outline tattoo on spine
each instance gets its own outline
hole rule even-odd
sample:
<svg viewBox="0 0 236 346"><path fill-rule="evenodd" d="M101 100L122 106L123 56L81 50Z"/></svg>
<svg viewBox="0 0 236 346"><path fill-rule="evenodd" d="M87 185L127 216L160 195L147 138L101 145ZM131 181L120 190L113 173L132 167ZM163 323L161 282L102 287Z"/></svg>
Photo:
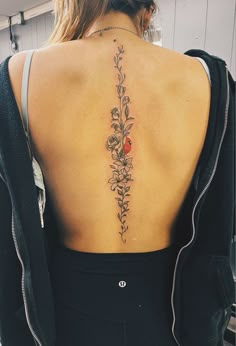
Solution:
<svg viewBox="0 0 236 346"><path fill-rule="evenodd" d="M108 181L111 185L111 191L117 191L118 195L115 199L117 200L120 211L117 215L121 225L121 231L119 232L123 243L126 243L126 239L124 239L124 235L128 228L126 221L127 212L129 211L129 204L128 197L130 196L129 192L130 188L129 183L134 180L131 177L130 171L133 167L132 162L133 158L127 154L132 150L132 143L129 132L133 125L133 123L129 123L135 118L131 116L128 104L131 103L129 97L125 95L126 88L123 84L126 76L122 71L122 66L119 65L122 60L122 54L125 52L122 45L118 48L118 52L114 57L115 68L118 70L118 85L116 85L119 101L119 108L116 107L111 110L111 126L114 130L114 133L109 136L105 146L107 150L111 152L113 162L110 166L112 169L112 176Z"/></svg>

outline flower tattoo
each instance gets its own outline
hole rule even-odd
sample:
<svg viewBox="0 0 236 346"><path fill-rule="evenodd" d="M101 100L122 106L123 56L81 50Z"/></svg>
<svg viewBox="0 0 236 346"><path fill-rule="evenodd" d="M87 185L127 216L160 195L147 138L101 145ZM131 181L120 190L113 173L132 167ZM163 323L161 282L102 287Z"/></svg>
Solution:
<svg viewBox="0 0 236 346"><path fill-rule="evenodd" d="M123 243L126 243L126 239L124 239L124 235L128 228L126 221L127 212L129 211L129 204L128 197L130 196L129 192L131 186L129 185L133 180L130 172L133 168L132 162L133 158L128 155L132 149L132 141L130 137L130 131L133 125L132 121L135 117L130 116L130 112L129 108L130 98L125 95L126 88L123 84L126 76L122 71L122 67L120 63L123 58L122 55L125 52L122 45L118 48L118 52L114 57L114 66L118 71L118 85L116 85L119 101L119 107L114 107L111 111L111 127L115 132L108 137L105 145L106 149L111 152L111 156L114 163L109 166L112 168L112 177L107 181L111 186L111 191L116 191L118 195L115 199L116 199L120 210L117 215L121 225L120 235Z"/></svg>

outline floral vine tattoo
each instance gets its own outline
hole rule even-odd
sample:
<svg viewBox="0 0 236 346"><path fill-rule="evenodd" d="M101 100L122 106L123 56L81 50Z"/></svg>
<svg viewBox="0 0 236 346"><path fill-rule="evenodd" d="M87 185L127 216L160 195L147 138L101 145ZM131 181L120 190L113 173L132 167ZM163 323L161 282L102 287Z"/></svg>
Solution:
<svg viewBox="0 0 236 346"><path fill-rule="evenodd" d="M112 176L108 181L111 185L111 191L117 191L118 195L115 199L117 200L120 211L117 215L121 225L121 230L119 233L123 242L126 243L126 239L124 239L124 235L128 228L126 224L126 217L129 210L128 206L129 204L128 197L130 196L129 191L131 187L127 185L133 180L131 177L130 171L133 167L132 162L133 158L128 155L132 148L132 142L129 136L133 123L129 123L135 118L130 116L130 112L128 104L130 103L130 98L125 95L126 89L123 85L125 79L125 75L122 71L122 67L120 64L124 52L123 45L118 48L118 52L114 57L115 68L118 70L118 85L116 85L119 101L119 108L116 107L111 110L111 119L112 123L111 128L114 128L114 133L109 136L105 146L107 150L112 152L111 153L113 164L109 166L112 168Z"/></svg>

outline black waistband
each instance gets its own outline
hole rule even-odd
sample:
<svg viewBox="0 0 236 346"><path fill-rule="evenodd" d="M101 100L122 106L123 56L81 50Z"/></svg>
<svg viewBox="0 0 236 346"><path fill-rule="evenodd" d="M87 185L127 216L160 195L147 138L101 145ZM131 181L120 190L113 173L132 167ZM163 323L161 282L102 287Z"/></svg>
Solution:
<svg viewBox="0 0 236 346"><path fill-rule="evenodd" d="M150 270L155 270L157 266L162 266L164 267L172 265L177 253L177 247L175 243L166 248L147 252L111 253L99 253L78 251L68 248L61 244L59 244L54 250L54 257L53 261L56 266L61 269L66 267L69 270L78 270L83 272L111 273L113 274L117 272L140 272Z"/></svg>

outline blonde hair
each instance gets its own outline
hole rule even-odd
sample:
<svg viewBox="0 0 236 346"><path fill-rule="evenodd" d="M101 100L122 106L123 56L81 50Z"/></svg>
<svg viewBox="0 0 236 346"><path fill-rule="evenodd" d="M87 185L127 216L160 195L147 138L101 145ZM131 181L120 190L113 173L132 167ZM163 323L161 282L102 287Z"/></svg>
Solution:
<svg viewBox="0 0 236 346"><path fill-rule="evenodd" d="M74 40L81 39L96 20L98 18L106 14L111 10L119 11L127 14L131 17L135 16L142 6L148 8L152 5L155 10L157 6L154 0L53 0L54 5L53 13L55 17L54 28L52 33L44 46L48 46L57 43Z"/></svg>

